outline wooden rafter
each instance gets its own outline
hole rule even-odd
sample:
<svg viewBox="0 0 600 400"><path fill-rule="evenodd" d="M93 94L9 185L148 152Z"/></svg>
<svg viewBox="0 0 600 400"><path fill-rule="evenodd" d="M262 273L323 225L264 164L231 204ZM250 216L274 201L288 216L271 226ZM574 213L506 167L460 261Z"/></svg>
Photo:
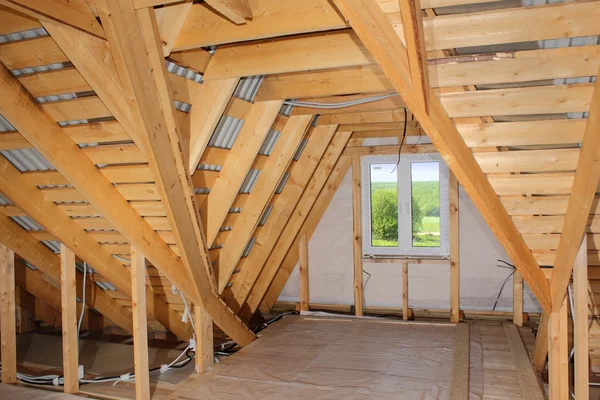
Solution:
<svg viewBox="0 0 600 400"><path fill-rule="evenodd" d="M247 0L206 0L207 4L212 8L236 24L245 24L247 20L251 20L253 17L252 10Z"/></svg>
<svg viewBox="0 0 600 400"><path fill-rule="evenodd" d="M21 228L6 216L0 216L0 241L10 248L21 257L44 273L54 284L58 288L60 284L60 257L53 253L48 247L41 243L30 233ZM131 313L114 299L91 282L87 282L86 290L86 302L88 306L96 310L125 331L131 334L132 328L132 318ZM83 278L82 273L77 272L77 295L82 298L82 286Z"/></svg>
<svg viewBox="0 0 600 400"><path fill-rule="evenodd" d="M21 174L3 157L0 161L0 191L27 214L48 231L51 231L58 240L77 250L77 255L91 266L101 275L127 296L131 297L131 286L127 268L102 247L90 234L86 232L58 206L44 196L43 192L34 186L27 185L23 180ZM149 287L148 297L153 299L148 310L149 314L179 337L186 338L191 337L191 327L182 323L180 315L171 308L161 296L155 295ZM3 110L2 115L6 115Z"/></svg>
<svg viewBox="0 0 600 400"><path fill-rule="evenodd" d="M135 11L131 2L107 0L99 8L113 54L116 58L120 77L126 88L125 92L137 101L132 111L142 132L140 136L170 221L182 254L183 261L172 253L164 254L163 263L156 259L156 249L147 241L146 234L140 235L139 228L128 233L130 241L135 246L197 305L202 306L222 329L241 345L246 345L256 337L225 305L213 291L212 268L207 256L206 242L203 234L192 188L190 175L181 152L181 136L176 126L173 114L173 100L169 91L153 9L142 9ZM192 278L192 282L181 275L184 271ZM159 238L157 233L148 231L148 235ZM165 253L165 248L161 245L160 251ZM135 211L126 204L127 210Z"/></svg>
<svg viewBox="0 0 600 400"><path fill-rule="evenodd" d="M518 268L544 310L550 310L551 305L549 285L543 273L487 178L442 105L435 95L430 96L430 113L415 96L410 83L405 48L397 34L378 5L374 0L335 0L335 4L345 17L391 81L399 94L416 117L449 167L456 176L486 221L505 250Z"/></svg>
<svg viewBox="0 0 600 400"><path fill-rule="evenodd" d="M281 133L250 194L240 214L232 228L232 233L228 237L219 256L218 263L219 289L221 293L235 267L238 263L250 238L256 227L263 212L268 204L305 134L313 116L306 116L290 117Z"/></svg>

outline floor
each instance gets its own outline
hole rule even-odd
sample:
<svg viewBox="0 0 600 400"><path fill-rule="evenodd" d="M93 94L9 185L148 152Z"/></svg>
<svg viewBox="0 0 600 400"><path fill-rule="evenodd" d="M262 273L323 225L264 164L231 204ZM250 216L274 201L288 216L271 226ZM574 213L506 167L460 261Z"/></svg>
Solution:
<svg viewBox="0 0 600 400"><path fill-rule="evenodd" d="M261 333L261 339L221 362L204 375L194 375L191 367L153 378L152 398L164 400L223 399L347 399L373 399L444 400L450 398L452 372L456 370L455 351L455 325L444 323L407 322L384 319L359 319L344 317L288 316ZM468 365L469 375L468 391L470 400L531 400L530 395L523 392L524 382L502 324L478 322L470 325L470 333ZM84 394L96 398L135 399L134 382L116 384L88 385L81 387ZM531 351L535 339L529 329L523 329L518 340L526 357L525 348ZM128 360L128 354L119 357Z"/></svg>

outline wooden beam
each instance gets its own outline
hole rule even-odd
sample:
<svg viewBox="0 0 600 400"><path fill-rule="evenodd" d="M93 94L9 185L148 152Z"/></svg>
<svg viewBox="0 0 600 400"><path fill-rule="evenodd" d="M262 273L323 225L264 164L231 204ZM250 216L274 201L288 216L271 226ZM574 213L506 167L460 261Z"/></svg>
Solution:
<svg viewBox="0 0 600 400"><path fill-rule="evenodd" d="M199 307L194 307L194 317L196 329L195 369L195 372L200 374L205 372L211 368L214 364L213 328L213 321L209 314Z"/></svg>
<svg viewBox="0 0 600 400"><path fill-rule="evenodd" d="M88 6L85 2L77 1L45 0L1 0L0 5L7 7L41 21L48 21L60 23L62 25L70 26L82 31L103 39L106 37L102 28Z"/></svg>
<svg viewBox="0 0 600 400"><path fill-rule="evenodd" d="M333 138L337 126L320 126L309 132L308 141L298 160L290 169L287 181L281 193L271 201L271 209L269 217L263 226L257 228L254 235L256 239L253 246L253 250L249 253L248 257L242 258L238 264L239 272L233 275L231 279L232 287L224 291L223 296L229 306L237 312L245 301L261 271L263 266L286 224L318 164Z"/></svg>
<svg viewBox="0 0 600 400"><path fill-rule="evenodd" d="M2 366L1 377L2 383L7 384L13 384L17 383L17 364L16 331L15 286L14 252L0 242L0 339L1 361Z"/></svg>
<svg viewBox="0 0 600 400"><path fill-rule="evenodd" d="M538 330L536 337L536 341L534 346L533 357L533 363L535 368L539 373L543 370L546 363L546 359L548 354L549 332L549 313L542 312L540 319Z"/></svg>
<svg viewBox="0 0 600 400"><path fill-rule="evenodd" d="M335 169L343 149L348 141L351 134L350 132L337 132L328 151L321 161L319 165L305 189L297 205L286 224L284 230L278 232L279 238L263 267L261 272L252 289L244 306L245 310L243 314L246 318L251 317L263 299L280 266L291 248L298 248L293 245L298 234L301 230L323 188L326 186L328 178ZM293 264L297 263L297 253Z"/></svg>
<svg viewBox="0 0 600 400"><path fill-rule="evenodd" d="M564 400L569 398L569 374L568 365L569 365L568 334L567 301L565 297L558 311L552 311L548 320L548 358L549 400Z"/></svg>
<svg viewBox="0 0 600 400"><path fill-rule="evenodd" d="M169 56L174 45L175 41L181 30L188 14L192 6L192 1L187 0L182 3L160 8L155 10L156 18L162 44L163 54L166 58Z"/></svg>
<svg viewBox="0 0 600 400"><path fill-rule="evenodd" d="M48 247L38 241L31 233L26 231L8 217L0 215L0 241L10 248L21 257L44 273L55 286L60 287L60 257L52 252ZM87 305L100 313L128 333L132 333L132 314L116 300L92 283L88 281L86 300ZM77 271L77 296L82 297L82 290L83 274Z"/></svg>
<svg viewBox="0 0 600 400"><path fill-rule="evenodd" d="M253 17L252 10L247 0L206 0L207 4L221 14L236 24L245 24L247 20L252 20Z"/></svg>
<svg viewBox="0 0 600 400"><path fill-rule="evenodd" d="M232 204L240 189L245 178L282 106L282 101L254 103L241 129L225 162L222 166L220 173L211 190L206 201L202 206L202 216L206 224L207 244L212 245Z"/></svg>
<svg viewBox="0 0 600 400"><path fill-rule="evenodd" d="M374 0L335 0L334 2L393 83L397 91L417 118L448 166L456 176L484 218L507 253L513 260L544 310L548 311L551 307L550 292L548 283L538 264L479 165L466 145L444 108L435 96L430 96L430 109L428 113L415 98L411 88L405 79L409 76L404 46L381 10Z"/></svg>
<svg viewBox="0 0 600 400"><path fill-rule="evenodd" d="M465 323L460 323L456 325L455 333L454 354L450 388L450 400L465 400L469 398L469 386L470 340L470 325Z"/></svg>
<svg viewBox="0 0 600 400"><path fill-rule="evenodd" d="M546 398L537 376L534 370L530 359L521 337L516 326L511 324L504 324L504 330L511 352L523 398L534 400L545 400Z"/></svg>
<svg viewBox="0 0 600 400"><path fill-rule="evenodd" d="M408 263L403 261L402 266L402 285L403 283L402 292L402 317L405 322L409 319L409 293L408 270Z"/></svg>
<svg viewBox="0 0 600 400"><path fill-rule="evenodd" d="M458 323L460 319L460 240L459 217L459 184L454 174L450 171L449 178L449 224L450 230L449 234L450 248L450 306L451 322Z"/></svg>
<svg viewBox="0 0 600 400"><path fill-rule="evenodd" d="M425 41L423 25L423 16L419 0L400 0L400 10L403 29L404 37L412 80L412 84L415 95L422 104L425 110L429 110L429 105L430 86L427 59L427 54L425 48Z"/></svg>
<svg viewBox="0 0 600 400"><path fill-rule="evenodd" d="M56 328L61 326L61 320L62 316L60 311L53 308L30 293L23 288L17 288L16 295L16 302L17 306L31 314L36 320L42 321L51 327Z"/></svg>
<svg viewBox="0 0 600 400"><path fill-rule="evenodd" d="M221 292L229 280L231 275L239 261L262 215L293 158L306 133L308 127L312 119L312 116L289 117L284 128L281 132L251 192L231 230L232 233L223 244L224 246L220 253L218 261L219 291Z"/></svg>
<svg viewBox="0 0 600 400"><path fill-rule="evenodd" d="M239 81L239 78L232 78L206 82L203 83L197 96L192 103L192 107L186 119L184 126L184 137L189 138L189 143L187 147L189 152L189 170L190 174L194 174L201 158L206 149L208 143Z"/></svg>
<svg viewBox="0 0 600 400"><path fill-rule="evenodd" d="M556 251L556 256L551 283L551 292L554 311L559 309L566 292L576 256L580 246L597 188L600 181L600 128L600 81L594 84L592 98L576 170L561 234L559 245Z"/></svg>
<svg viewBox="0 0 600 400"><path fill-rule="evenodd" d="M513 323L517 326L523 326L523 280L519 271L515 270L513 276Z"/></svg>
<svg viewBox="0 0 600 400"><path fill-rule="evenodd" d="M148 351L148 339L146 309L146 293L145 289L146 275L146 263L144 255L133 246L131 248L131 265L132 299L133 329L134 359L135 383L135 394L137 400L144 400L150 398L149 370Z"/></svg>
<svg viewBox="0 0 600 400"><path fill-rule="evenodd" d="M574 367L574 391L576 399L589 399L589 302L588 285L587 238L584 237L581 244L574 263L573 274L573 326L575 366Z"/></svg>
<svg viewBox="0 0 600 400"><path fill-rule="evenodd" d="M157 234L139 215L90 160L73 142L56 123L49 118L6 68L0 65L0 77L5 95L0 98L0 113L27 138L62 175L75 185L80 193L86 193L86 198L91 200L92 205L105 216L114 218L115 225L121 233L135 236L135 241L140 242L151 249L153 264L166 267L163 271L169 270L170 261L176 264L170 267L182 272L181 260L173 253L166 252L164 241L159 237L160 241L150 244L147 240ZM0 190L48 231L52 231L60 241L77 249L79 256L94 268L121 291L130 297L131 289L129 275L125 267L107 252L75 222L33 185L26 185L21 175L5 158L0 163ZM161 299L157 298L153 304L155 308L151 312L155 318L181 338L189 338L189 329L179 321L180 317ZM183 289L189 279L184 276L170 280ZM145 231L142 239L140 229ZM47 133L52 132L51 138Z"/></svg>
<svg viewBox="0 0 600 400"><path fill-rule="evenodd" d="M310 297L309 274L309 255L307 233L305 231L300 234L299 247L299 262L300 284L300 311L310 311Z"/></svg>
<svg viewBox="0 0 600 400"><path fill-rule="evenodd" d="M353 215L353 251L354 273L354 298L355 316L364 316L363 270L362 255L362 213L361 170L360 157L356 155L352 157L352 193Z"/></svg>
<svg viewBox="0 0 600 400"><path fill-rule="evenodd" d="M63 369L64 383L64 393L79 393L79 349L77 323L78 318L77 313L76 277L75 272L75 254L61 242L61 294L62 316Z"/></svg>

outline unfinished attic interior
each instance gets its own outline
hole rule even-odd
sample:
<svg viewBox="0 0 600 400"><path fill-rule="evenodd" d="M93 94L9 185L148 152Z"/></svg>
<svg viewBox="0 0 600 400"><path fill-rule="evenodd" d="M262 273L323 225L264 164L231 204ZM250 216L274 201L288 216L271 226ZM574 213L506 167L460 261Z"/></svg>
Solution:
<svg viewBox="0 0 600 400"><path fill-rule="evenodd" d="M0 399L278 399L535 400L600 399L600 204L600 85L595 81L600 64L600 1L469 0L0 0Z"/></svg>

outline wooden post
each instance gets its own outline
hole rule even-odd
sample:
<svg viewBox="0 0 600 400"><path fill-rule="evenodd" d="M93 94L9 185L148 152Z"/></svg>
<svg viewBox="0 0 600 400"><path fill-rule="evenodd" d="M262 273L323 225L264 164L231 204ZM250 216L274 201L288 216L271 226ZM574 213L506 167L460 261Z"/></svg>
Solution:
<svg viewBox="0 0 600 400"><path fill-rule="evenodd" d="M574 334L575 363L574 370L574 390L576 399L589 399L589 358L588 325L589 312L588 301L588 277L587 270L588 266L587 257L587 239L585 235L574 263L573 274L573 296L574 308L573 312Z"/></svg>
<svg viewBox="0 0 600 400"><path fill-rule="evenodd" d="M196 332L196 346L195 367L196 373L204 373L214 365L213 326L212 319L208 313L198 306L194 306L194 317Z"/></svg>
<svg viewBox="0 0 600 400"><path fill-rule="evenodd" d="M308 247L307 234L305 230L301 234L299 242L299 261L300 283L300 311L310 311L310 302L309 279L309 260Z"/></svg>
<svg viewBox="0 0 600 400"><path fill-rule="evenodd" d="M131 271L132 293L133 336L134 351L135 384L136 400L150 399L149 371L148 350L147 322L146 308L146 268L144 255L135 247L131 245Z"/></svg>
<svg viewBox="0 0 600 400"><path fill-rule="evenodd" d="M15 297L15 279L14 252L2 244L0 244L0 333L1 359L2 371L1 375L2 383L9 384L13 384L17 382L16 375L17 370L16 351L16 320Z"/></svg>
<svg viewBox="0 0 600 400"><path fill-rule="evenodd" d="M549 385L549 400L565 400L569 399L569 386L568 355L569 351L568 346L567 303L565 298L559 311L551 313L549 318L548 339L548 363Z"/></svg>
<svg viewBox="0 0 600 400"><path fill-rule="evenodd" d="M523 326L523 280L521 275L519 271L515 269L513 276L513 323L517 326Z"/></svg>
<svg viewBox="0 0 600 400"><path fill-rule="evenodd" d="M361 209L361 177L360 156L352 156L352 188L353 210L353 231L354 239L353 243L354 265L354 296L355 316L364 316L363 270L362 257L362 232Z"/></svg>
<svg viewBox="0 0 600 400"><path fill-rule="evenodd" d="M61 242L61 296L62 318L62 335L63 359L64 393L79 393L78 355L77 312L76 277L75 254Z"/></svg>
<svg viewBox="0 0 600 400"><path fill-rule="evenodd" d="M404 321L408 320L409 313L408 300L408 263L403 261L402 266L403 283L402 302L402 315Z"/></svg>
<svg viewBox="0 0 600 400"><path fill-rule="evenodd" d="M449 224L450 230L449 234L450 256L450 306L451 322L458 323L460 318L460 285L459 260L460 256L459 247L459 190L458 181L453 173L449 171L449 206L450 210L449 217Z"/></svg>

